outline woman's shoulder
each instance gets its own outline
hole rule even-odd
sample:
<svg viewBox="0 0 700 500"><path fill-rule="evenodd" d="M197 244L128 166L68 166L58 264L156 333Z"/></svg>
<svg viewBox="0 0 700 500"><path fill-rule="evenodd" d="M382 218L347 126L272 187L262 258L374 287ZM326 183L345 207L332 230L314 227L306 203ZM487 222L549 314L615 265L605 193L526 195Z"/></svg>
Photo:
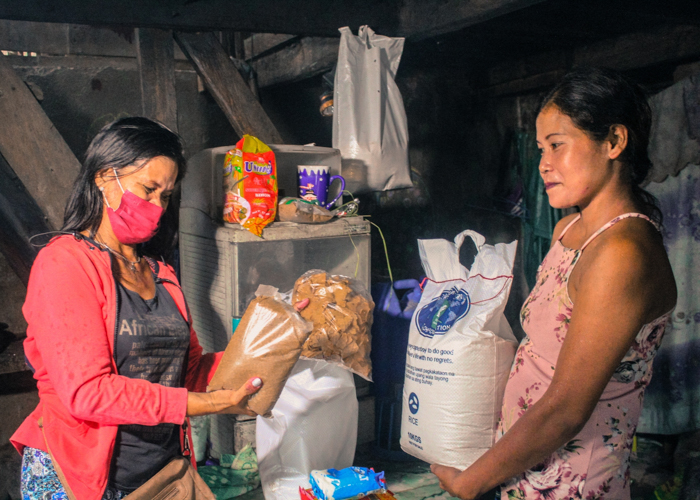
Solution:
<svg viewBox="0 0 700 500"><path fill-rule="evenodd" d="M39 251L32 267L32 272L46 272L52 270L62 270L64 274L73 272L79 268L94 268L98 262L102 265L105 258L102 251L98 247L79 235L77 237L72 234L62 234L51 239L49 243ZM107 257L105 262L108 264L110 258Z"/></svg>
<svg viewBox="0 0 700 500"><path fill-rule="evenodd" d="M676 292L675 281L661 235L655 226L646 219L634 217L630 217L618 221L594 238L584 252L584 256L581 260L581 277L587 276L594 280L597 273L589 273L585 271L597 269L601 271L608 269L614 270L620 280L627 282L641 295L642 288L648 291L654 302L665 312L671 309L675 303Z"/></svg>

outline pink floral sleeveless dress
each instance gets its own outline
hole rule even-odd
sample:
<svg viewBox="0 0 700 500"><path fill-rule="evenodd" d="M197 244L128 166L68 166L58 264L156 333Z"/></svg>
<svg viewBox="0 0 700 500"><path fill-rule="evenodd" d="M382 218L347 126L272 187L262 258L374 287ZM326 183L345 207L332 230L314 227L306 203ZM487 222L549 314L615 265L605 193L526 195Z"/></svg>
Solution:
<svg viewBox="0 0 700 500"><path fill-rule="evenodd" d="M605 389L588 422L578 435L536 467L518 475L502 486L501 500L530 499L554 500L567 499L629 499L629 465L633 438L641 410L644 391L651 378L651 365L660 343L671 312L648 324L644 325ZM649 218L642 214L627 213L610 221L594 234L580 249L565 248L560 241L568 230L580 217L575 218L564 230L543 261L537 273L537 282L521 310L521 323L527 335L522 341L516 354L506 387L498 431L499 438L545 393L552 380L560 350L565 339L574 306L569 297L567 287L569 277L586 246L601 233L619 221L629 217Z"/></svg>

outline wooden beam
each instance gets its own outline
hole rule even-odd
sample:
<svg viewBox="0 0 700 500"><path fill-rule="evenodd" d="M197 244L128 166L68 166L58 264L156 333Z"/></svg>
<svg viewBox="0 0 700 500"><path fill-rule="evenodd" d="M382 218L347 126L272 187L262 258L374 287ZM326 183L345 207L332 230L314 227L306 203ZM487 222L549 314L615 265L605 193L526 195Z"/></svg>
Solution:
<svg viewBox="0 0 700 500"><path fill-rule="evenodd" d="M544 0L453 0L432 1L420 0L406 0L402 2L399 14L399 36L404 36L415 41L459 30L541 2ZM381 34L387 34L376 31Z"/></svg>
<svg viewBox="0 0 700 500"><path fill-rule="evenodd" d="M225 30L258 33L275 33L310 36L338 36L338 27L349 26L354 32L362 25L368 25L379 34L420 39L453 31L538 3L544 0L350 0L329 2L325 0L258 0L249 2L225 0L92 0L61 0L60 5L48 0L0 1L0 19L113 26L149 27L182 31L202 31Z"/></svg>
<svg viewBox="0 0 700 500"><path fill-rule="evenodd" d="M662 26L652 30L630 34L576 48L569 51L559 50L535 55L516 61L509 61L490 68L487 73L484 92L489 95L503 95L535 91L555 84L568 69L575 66L604 66L624 71L652 66L662 63L670 63L700 57L700 26Z"/></svg>
<svg viewBox="0 0 700 500"><path fill-rule="evenodd" d="M664 62L670 62L700 55L700 26L664 26L648 31L621 36L612 40L599 42L576 50L574 54L574 65L603 65L621 70L647 67Z"/></svg>
<svg viewBox="0 0 700 500"><path fill-rule="evenodd" d="M338 36L337 28L348 25L356 29L364 23L381 30L395 25L398 0L387 0L380 2L373 0L347 0L330 3L326 0L291 1L287 0L257 0L252 2L224 0L92 0L62 0L59 5L50 0L23 0L22 2L8 1L0 2L0 19L110 26L147 27L185 31L204 31L227 30L258 33L282 33L324 36Z"/></svg>
<svg viewBox="0 0 700 500"><path fill-rule="evenodd" d="M303 37L282 49L259 58L250 62L257 74L258 86L262 88L302 80L333 69L337 63L339 44L339 38L315 37Z"/></svg>
<svg viewBox="0 0 700 500"><path fill-rule="evenodd" d="M10 266L23 283L27 285L31 267L39 248L31 245L28 240L33 235L49 231L43 214L11 167L0 154L0 250L4 255Z"/></svg>
<svg viewBox="0 0 700 500"><path fill-rule="evenodd" d="M178 128L177 119L177 109L175 88L174 51L172 32L168 30L137 28L136 32L138 64L139 68L143 115L149 118L157 120L176 132Z"/></svg>
<svg viewBox="0 0 700 500"><path fill-rule="evenodd" d="M286 45L297 36L293 35L263 33L254 33L243 41L244 51L244 59L248 61L259 57L269 52L276 51ZM235 56L240 59L239 55Z"/></svg>
<svg viewBox="0 0 700 500"><path fill-rule="evenodd" d="M68 195L80 169L80 163L53 125L23 81L19 78L5 56L0 56L0 115L2 122L0 129L0 152L36 202L45 216L49 226L56 230L62 227L64 210Z"/></svg>
<svg viewBox="0 0 700 500"><path fill-rule="evenodd" d="M219 105L238 135L250 134L269 144L278 144L283 143L281 136L257 100L214 34L210 33L178 33L174 34L176 40L185 54L194 66L197 72L204 82L206 87Z"/></svg>

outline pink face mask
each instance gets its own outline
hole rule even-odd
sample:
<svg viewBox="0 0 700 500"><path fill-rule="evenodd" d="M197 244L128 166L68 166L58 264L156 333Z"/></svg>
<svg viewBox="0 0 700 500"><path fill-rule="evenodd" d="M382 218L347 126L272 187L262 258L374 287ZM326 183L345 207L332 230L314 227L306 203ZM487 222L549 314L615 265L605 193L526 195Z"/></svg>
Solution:
<svg viewBox="0 0 700 500"><path fill-rule="evenodd" d="M143 199L129 191L125 191L120 182L118 177L116 177L123 194L120 204L116 211L111 208L103 192L107 208L108 217L115 235L120 243L130 245L146 242L156 234L163 211L162 208ZM116 169L114 169L115 175L117 175Z"/></svg>

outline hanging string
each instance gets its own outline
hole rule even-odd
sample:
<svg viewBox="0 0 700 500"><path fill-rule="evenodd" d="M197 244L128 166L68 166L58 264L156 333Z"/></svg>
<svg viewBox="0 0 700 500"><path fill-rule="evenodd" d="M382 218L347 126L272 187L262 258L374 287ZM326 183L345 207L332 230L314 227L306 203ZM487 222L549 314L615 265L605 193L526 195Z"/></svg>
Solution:
<svg viewBox="0 0 700 500"><path fill-rule="evenodd" d="M347 190L343 190L343 194L349 195L352 199L350 202L346 203L335 209L332 211L336 214L347 210L343 217L343 218L350 217L354 217L358 216L359 206L359 200L354 197L353 193ZM376 224L368 220L368 222L378 230L383 243L383 246L390 280L393 286L393 274L391 268L386 240L380 227ZM355 247L356 251L360 253L351 237L351 241ZM359 257L356 267L356 276L357 274L357 268L359 265ZM370 216L362 216L366 218Z"/></svg>
<svg viewBox="0 0 700 500"><path fill-rule="evenodd" d="M371 225L372 225L377 228L382 239L385 255L387 263L387 267L391 283L393 284L394 283L393 276L390 264L387 246L383 233L380 227L376 224L370 221L369 221Z"/></svg>
<svg viewBox="0 0 700 500"><path fill-rule="evenodd" d="M37 248L43 247L47 245L50 241L42 244L37 244L33 243L34 239L42 236L51 235L72 235L77 238L81 238L83 236L75 232L63 231L50 231L36 234L30 237L28 241L31 245Z"/></svg>

